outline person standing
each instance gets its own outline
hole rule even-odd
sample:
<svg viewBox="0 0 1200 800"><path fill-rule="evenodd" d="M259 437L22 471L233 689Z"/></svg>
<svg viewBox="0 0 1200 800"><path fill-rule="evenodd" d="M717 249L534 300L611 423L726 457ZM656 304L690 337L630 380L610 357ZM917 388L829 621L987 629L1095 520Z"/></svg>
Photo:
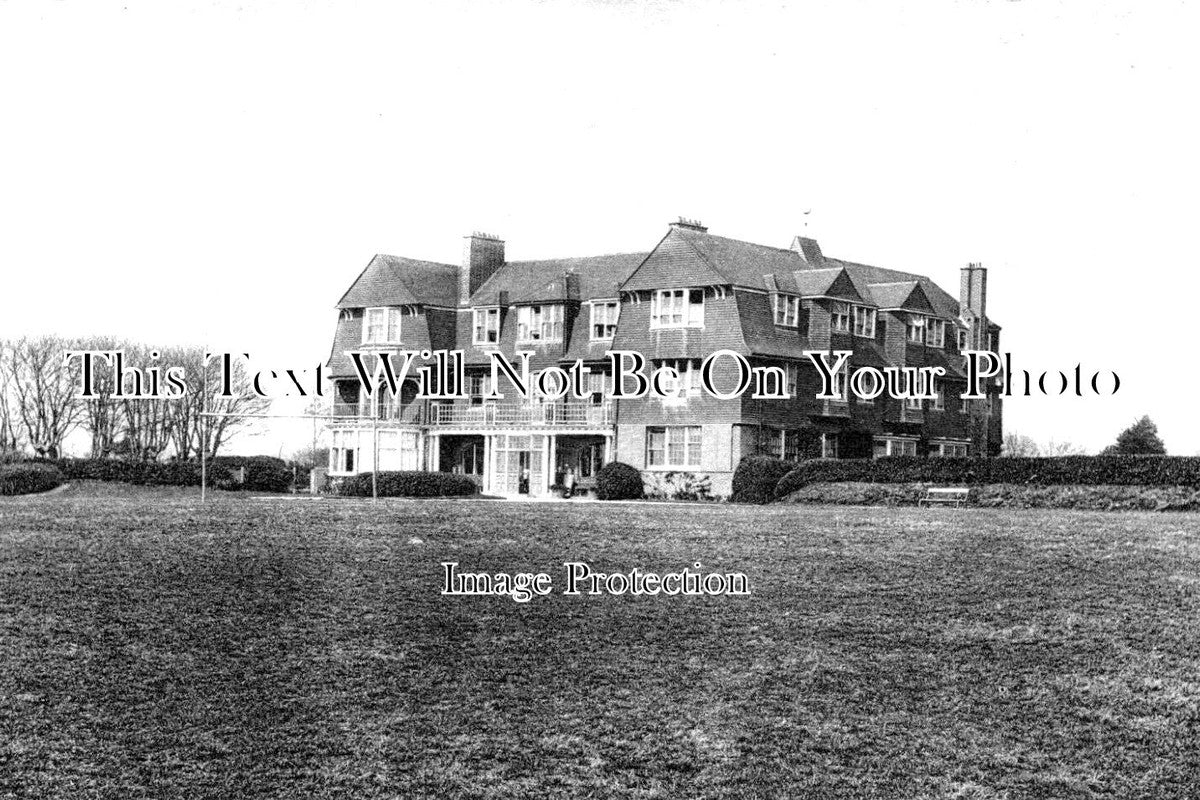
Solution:
<svg viewBox="0 0 1200 800"><path fill-rule="evenodd" d="M564 492L564 498L568 499L572 497L576 483L576 478L574 469L570 466L568 466L565 472L563 480Z"/></svg>

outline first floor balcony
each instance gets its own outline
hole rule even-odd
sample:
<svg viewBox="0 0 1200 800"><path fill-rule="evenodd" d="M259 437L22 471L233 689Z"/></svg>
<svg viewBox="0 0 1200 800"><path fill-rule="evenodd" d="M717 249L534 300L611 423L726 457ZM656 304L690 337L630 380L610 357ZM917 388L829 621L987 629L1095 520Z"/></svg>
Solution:
<svg viewBox="0 0 1200 800"><path fill-rule="evenodd" d="M536 403L504 403L488 402L480 404L447 404L433 403L430 408L429 421L430 426L466 429L505 428L544 428L599 429L611 427L614 421L610 403L566 403L558 402Z"/></svg>

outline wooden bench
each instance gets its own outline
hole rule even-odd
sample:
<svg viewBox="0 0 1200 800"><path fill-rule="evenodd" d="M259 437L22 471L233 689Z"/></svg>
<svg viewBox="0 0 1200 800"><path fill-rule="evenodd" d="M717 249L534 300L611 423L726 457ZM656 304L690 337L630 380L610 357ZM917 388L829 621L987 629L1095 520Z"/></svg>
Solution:
<svg viewBox="0 0 1200 800"><path fill-rule="evenodd" d="M952 504L956 507L960 507L969 500L969 489L965 487L933 487L926 489L925 495L918 502L919 507L929 504Z"/></svg>

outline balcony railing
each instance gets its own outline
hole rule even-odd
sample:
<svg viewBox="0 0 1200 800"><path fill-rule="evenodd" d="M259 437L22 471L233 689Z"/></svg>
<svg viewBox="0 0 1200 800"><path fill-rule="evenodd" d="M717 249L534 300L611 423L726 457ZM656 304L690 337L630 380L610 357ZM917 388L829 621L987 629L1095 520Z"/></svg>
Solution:
<svg viewBox="0 0 1200 800"><path fill-rule="evenodd" d="M410 404L406 406L379 408L376 404L374 417L381 423L396 423L421 424L423 416L421 404ZM373 404L361 403L335 402L332 408L333 418L368 420L372 419Z"/></svg>
<svg viewBox="0 0 1200 800"><path fill-rule="evenodd" d="M517 404L486 403L481 405L435 404L431 407L430 424L439 426L476 427L521 427L598 428L612 425L611 405L607 403L597 404L573 403Z"/></svg>

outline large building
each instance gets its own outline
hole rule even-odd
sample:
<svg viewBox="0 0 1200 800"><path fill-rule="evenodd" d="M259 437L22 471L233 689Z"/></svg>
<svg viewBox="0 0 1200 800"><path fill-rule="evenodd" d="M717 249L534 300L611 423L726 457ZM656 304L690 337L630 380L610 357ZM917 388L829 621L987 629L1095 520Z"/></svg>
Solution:
<svg viewBox="0 0 1200 800"><path fill-rule="evenodd" d="M601 465L615 459L633 465L652 480L674 472L707 483L714 495L728 495L734 467L746 455L769 454L789 459L998 454L1001 435L1001 409L994 385L987 400L966 401L961 349L999 350L999 328L986 317L986 270L975 263L962 269L959 300L926 277L830 258L812 238L795 236L790 248L770 247L712 235L701 224L680 219L650 252L532 261L507 261L504 241L478 232L465 238L461 265L376 255L337 304L340 314L327 373L335 383L330 477L380 470L437 470L475 475L487 493L546 495L569 466L585 489ZM437 401L420 397L415 380L405 381L397 394L364 391L348 352L426 351L463 351L469 400ZM820 375L804 351L854 351L848 367L943 366L935 400L861 399L847 390L845 373L838 376L839 400L820 400ZM581 361L590 368L585 399L517 399L505 383L503 399L490 399L491 353L498 351L516 365L518 351L531 351L533 371ZM739 353L754 366L782 366L791 400L754 399L749 392L723 401L702 390L698 376L701 361L722 348ZM643 353L652 370L671 365L682 376L679 396L612 399L608 354L612 349Z"/></svg>

